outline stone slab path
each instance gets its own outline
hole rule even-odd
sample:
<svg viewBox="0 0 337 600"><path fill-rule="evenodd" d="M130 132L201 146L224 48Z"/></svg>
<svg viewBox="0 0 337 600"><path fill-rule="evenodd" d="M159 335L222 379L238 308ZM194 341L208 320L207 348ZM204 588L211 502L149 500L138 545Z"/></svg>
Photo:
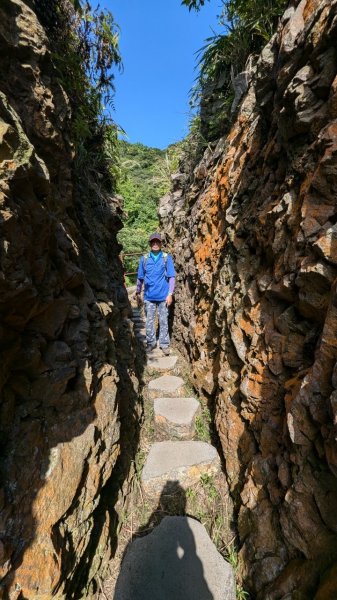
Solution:
<svg viewBox="0 0 337 600"><path fill-rule="evenodd" d="M147 360L153 360L157 358L163 358L163 353L159 347L155 347L157 348L150 350L152 351L147 352Z"/></svg>
<svg viewBox="0 0 337 600"><path fill-rule="evenodd" d="M154 443L150 449L145 465L143 469L141 479L144 492L153 498L158 498L167 481L174 481L184 490L191 486L199 481L201 475L215 476L219 471L221 467L219 457L215 448L206 442L194 441L165 441Z"/></svg>
<svg viewBox="0 0 337 600"><path fill-rule="evenodd" d="M141 333L137 332L136 335L139 341L143 342L145 345L146 341L146 335L143 333Z"/></svg>
<svg viewBox="0 0 337 600"><path fill-rule="evenodd" d="M154 397L159 394L163 395L164 394L168 396L181 396L185 391L185 384L184 380L180 377L169 375L164 375L160 377L149 382L148 386L148 390L150 394L150 397Z"/></svg>
<svg viewBox="0 0 337 600"><path fill-rule="evenodd" d="M233 570L218 552L202 524L189 517L166 517L149 535L135 540L131 545L122 564L122 569L116 587L114 600L235 600L235 584Z"/></svg>
<svg viewBox="0 0 337 600"><path fill-rule="evenodd" d="M155 430L161 437L165 436L168 439L174 439L189 440L193 438L195 433L195 418L201 411L199 402L193 398L156 398L154 401L154 418Z"/></svg>
<svg viewBox="0 0 337 600"><path fill-rule="evenodd" d="M170 516L163 519L151 533L130 543L122 564L115 591L114 600L236 600L234 570L217 551L204 526L192 517ZM203 477L214 477L221 471L220 459L216 450L210 443L193 440L196 416L200 413L200 403L194 398L186 397L186 385L182 378L169 373L177 366L177 355L164 356L159 347L146 354L148 374L154 371L165 373L148 382L148 397L153 400L155 431L166 439L151 444L141 476L141 483L144 495L153 506L154 511L163 490L179 487L184 492ZM139 340L145 342L144 328L145 323L140 310L133 309L134 332Z"/></svg>
<svg viewBox="0 0 337 600"><path fill-rule="evenodd" d="M161 356L153 357L153 359L150 355L147 360L147 366L152 369L160 371L165 371L172 370L175 366L177 362L177 356L171 356L173 355L169 356Z"/></svg>

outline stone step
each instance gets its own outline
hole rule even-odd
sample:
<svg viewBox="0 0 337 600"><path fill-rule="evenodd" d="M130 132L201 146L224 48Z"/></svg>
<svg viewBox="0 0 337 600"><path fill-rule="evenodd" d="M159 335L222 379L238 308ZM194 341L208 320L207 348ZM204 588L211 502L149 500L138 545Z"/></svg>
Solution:
<svg viewBox="0 0 337 600"><path fill-rule="evenodd" d="M169 481L176 481L184 489L196 483L198 483L202 474L216 475L221 470L221 466L219 457L215 448L207 443L199 441L163 441L152 444L141 476L143 490L150 497L154 499L158 499L165 485Z"/></svg>
<svg viewBox="0 0 337 600"><path fill-rule="evenodd" d="M165 517L161 522L150 534L134 540L130 545L123 560L115 591L114 600L180 600L236 600L234 571L228 562L221 556L201 523L189 517L176 517Z"/></svg>
<svg viewBox="0 0 337 600"><path fill-rule="evenodd" d="M142 333L135 332L135 336L140 340L146 342L146 336L145 334L141 332Z"/></svg>
<svg viewBox="0 0 337 600"><path fill-rule="evenodd" d="M158 358L158 359L163 357L163 353L161 349L158 347L155 348L155 349L146 352L147 358L147 362L150 360Z"/></svg>
<svg viewBox="0 0 337 600"><path fill-rule="evenodd" d="M145 335L146 333L146 328L142 325L138 325L140 326L134 326L134 331L138 333L141 333Z"/></svg>
<svg viewBox="0 0 337 600"><path fill-rule="evenodd" d="M148 352L148 356L152 358L159 357L159 356L163 356L163 354L159 346L157 341L156 344L155 348Z"/></svg>
<svg viewBox="0 0 337 600"><path fill-rule="evenodd" d="M145 319L144 319L140 317L132 317L132 322L134 323L134 327L143 326L145 325Z"/></svg>
<svg viewBox="0 0 337 600"><path fill-rule="evenodd" d="M145 337L146 339L146 335L144 331L142 330L137 330L134 332L136 336L141 337Z"/></svg>
<svg viewBox="0 0 337 600"><path fill-rule="evenodd" d="M178 396L183 396L185 392L185 385L184 380L180 377L169 375L164 375L156 379L150 381L148 385L149 397L154 399L160 395L163 396L175 397Z"/></svg>
<svg viewBox="0 0 337 600"><path fill-rule="evenodd" d="M156 398L154 401L154 414L155 430L158 435L172 439L191 440L195 433L195 418L201 411L200 403L195 398Z"/></svg>
<svg viewBox="0 0 337 600"><path fill-rule="evenodd" d="M176 365L178 359L176 355L164 356L161 350L159 355L153 358L150 353L147 362L147 366L151 369L161 371L165 371L173 369Z"/></svg>

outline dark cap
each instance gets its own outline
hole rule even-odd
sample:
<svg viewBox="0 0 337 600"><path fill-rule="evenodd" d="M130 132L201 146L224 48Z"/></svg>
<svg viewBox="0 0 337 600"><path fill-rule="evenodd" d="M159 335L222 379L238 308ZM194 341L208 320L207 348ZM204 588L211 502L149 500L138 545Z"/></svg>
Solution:
<svg viewBox="0 0 337 600"><path fill-rule="evenodd" d="M157 241L162 242L162 238L160 234L158 233L154 233L150 235L149 239L149 243L150 243L155 240L159 240Z"/></svg>

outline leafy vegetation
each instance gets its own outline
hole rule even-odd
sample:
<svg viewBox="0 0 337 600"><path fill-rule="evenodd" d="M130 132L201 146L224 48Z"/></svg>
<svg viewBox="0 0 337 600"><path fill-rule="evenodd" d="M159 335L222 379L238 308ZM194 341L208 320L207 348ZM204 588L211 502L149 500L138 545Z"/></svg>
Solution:
<svg viewBox="0 0 337 600"><path fill-rule="evenodd" d="M184 5L188 6L189 10L193 9L197 10L201 9L199 8L204 5L205 1L206 0L182 0L182 5Z"/></svg>
<svg viewBox="0 0 337 600"><path fill-rule="evenodd" d="M199 51L199 73L194 87L191 94L191 106L198 116L199 151L209 143L219 138L227 132L233 118L232 105L235 93L233 83L236 76L245 69L249 57L255 58L275 31L280 16L286 7L288 0L222 0L222 10L218 20L223 29L223 34L212 36L206 40L206 45ZM182 4L186 5L190 9L198 10L205 4L204 0L183 0Z"/></svg>
<svg viewBox="0 0 337 600"><path fill-rule="evenodd" d="M113 107L114 87L114 68L121 68L121 58L118 45L119 37L118 28L111 13L98 7L93 10L88 0L35 0L35 8L40 19L48 32L52 47L52 58L57 69L60 83L68 96L71 108L71 140L75 147L74 173L78 189L95 202L103 205L107 195L115 190L119 174L117 126L104 110L106 106Z"/></svg>
<svg viewBox="0 0 337 600"><path fill-rule="evenodd" d="M170 146L166 151L155 148L151 148L139 143L133 144L123 141L119 141L121 174L117 191L124 197L124 209L125 213L124 228L119 234L119 240L122 244L124 254L133 253L145 253L148 249L148 238L150 233L159 229L158 214L159 199L169 190L171 181L170 176L178 167L179 145ZM139 256L133 257L125 256L125 272L133 272L137 270ZM134 281L136 276L127 277L127 283Z"/></svg>
<svg viewBox="0 0 337 600"><path fill-rule="evenodd" d="M244 590L241 584L238 580L239 579L240 565L240 561L238 553L234 545L233 544L234 540L228 545L226 550L225 557L232 567L235 573L236 577L236 600L248 600L250 596L248 592Z"/></svg>

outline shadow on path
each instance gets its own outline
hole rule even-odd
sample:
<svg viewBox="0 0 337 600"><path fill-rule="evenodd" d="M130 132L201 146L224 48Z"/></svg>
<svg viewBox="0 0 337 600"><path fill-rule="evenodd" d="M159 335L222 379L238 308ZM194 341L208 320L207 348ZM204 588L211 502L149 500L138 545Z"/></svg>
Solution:
<svg viewBox="0 0 337 600"><path fill-rule="evenodd" d="M177 481L167 481L162 491L157 508L152 513L146 525L138 530L135 537L143 536L130 542L125 552L120 573L116 585L114 600L148 600L152 598L159 600L168 600L174 598L178 600L213 600L213 595L209 589L204 574L203 565L197 554L195 535L189 524L192 520L185 516L186 500L185 492ZM143 535L150 530L150 535Z"/></svg>

